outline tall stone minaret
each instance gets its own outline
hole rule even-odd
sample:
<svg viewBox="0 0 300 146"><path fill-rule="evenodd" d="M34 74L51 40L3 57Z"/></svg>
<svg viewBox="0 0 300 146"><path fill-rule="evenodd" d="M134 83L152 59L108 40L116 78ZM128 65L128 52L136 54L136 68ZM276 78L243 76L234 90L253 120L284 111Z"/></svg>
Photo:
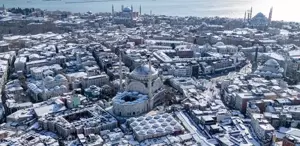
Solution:
<svg viewBox="0 0 300 146"><path fill-rule="evenodd" d="M112 5L112 15L114 15L114 5Z"/></svg>
<svg viewBox="0 0 300 146"><path fill-rule="evenodd" d="M269 25L271 23L272 19L273 7L271 7L269 14L269 19L268 17L269 21Z"/></svg>
<svg viewBox="0 0 300 146"><path fill-rule="evenodd" d="M252 19L253 9L251 6L250 13L250 19Z"/></svg>
<svg viewBox="0 0 300 146"><path fill-rule="evenodd" d="M148 80L148 94L149 98L152 98L153 94L152 96L152 80L151 67L152 67L151 64L151 57L147 58L149 59L148 62L149 67Z"/></svg>
<svg viewBox="0 0 300 146"><path fill-rule="evenodd" d="M133 10L133 6L131 4L131 12L135 12Z"/></svg>
<svg viewBox="0 0 300 146"><path fill-rule="evenodd" d="M250 20L250 16L251 18L250 14L251 15L249 11L248 12L248 17L247 15L248 19L247 17L248 23Z"/></svg>
<svg viewBox="0 0 300 146"><path fill-rule="evenodd" d="M123 11L124 7L124 5L121 6L121 11Z"/></svg>
<svg viewBox="0 0 300 146"><path fill-rule="evenodd" d="M140 4L139 11L139 15L142 15L142 9Z"/></svg>
<svg viewBox="0 0 300 146"><path fill-rule="evenodd" d="M121 62L122 58L121 52L120 50L119 59L119 73L120 83L119 81L120 85L120 91L124 90L123 89L122 85L123 81L122 83L123 77L122 64L122 60Z"/></svg>
<svg viewBox="0 0 300 146"><path fill-rule="evenodd" d="M247 11L245 11L244 18L244 22L246 22L247 18Z"/></svg>
<svg viewBox="0 0 300 146"><path fill-rule="evenodd" d="M3 3L2 10L3 8L3 13L6 14L6 12L5 5Z"/></svg>
<svg viewBox="0 0 300 146"><path fill-rule="evenodd" d="M285 62L284 67L284 72L283 76L286 77L287 77L287 71L289 58L289 54L290 53L286 52L282 55L284 55Z"/></svg>
<svg viewBox="0 0 300 146"><path fill-rule="evenodd" d="M254 63L252 65L252 72L254 73L256 70L258 66L258 51L259 45L257 44L253 45L255 46L255 50ZM256 43L259 41L255 41Z"/></svg>

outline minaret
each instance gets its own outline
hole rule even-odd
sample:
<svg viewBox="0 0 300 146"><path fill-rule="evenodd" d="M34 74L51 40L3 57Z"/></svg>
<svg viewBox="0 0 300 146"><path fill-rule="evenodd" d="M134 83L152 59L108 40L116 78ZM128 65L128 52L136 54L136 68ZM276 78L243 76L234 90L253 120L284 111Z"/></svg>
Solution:
<svg viewBox="0 0 300 146"><path fill-rule="evenodd" d="M3 8L3 13L6 14L6 12L5 5L3 3L2 10Z"/></svg>
<svg viewBox="0 0 300 146"><path fill-rule="evenodd" d="M45 77L43 75L42 88L42 96L43 100L47 100L45 98L46 95L45 94L45 79L44 81Z"/></svg>
<svg viewBox="0 0 300 146"><path fill-rule="evenodd" d="M121 11L123 12L124 6L123 4L121 7Z"/></svg>
<svg viewBox="0 0 300 146"><path fill-rule="evenodd" d="M251 6L250 13L250 19L252 19L253 8Z"/></svg>
<svg viewBox="0 0 300 146"><path fill-rule="evenodd" d="M258 51L259 45L257 44L253 45L255 46L255 54L254 58L255 56L254 60L254 64L252 64L252 72L255 72L256 68L257 70L258 64ZM259 41L255 41L256 43Z"/></svg>
<svg viewBox="0 0 300 146"><path fill-rule="evenodd" d="M246 22L247 16L247 11L245 11L244 18L244 22Z"/></svg>
<svg viewBox="0 0 300 146"><path fill-rule="evenodd" d="M121 59L122 59L121 51L120 50L119 59L119 71L120 85L120 91L122 91L123 90L122 85L123 74L122 69L122 63Z"/></svg>
<svg viewBox="0 0 300 146"><path fill-rule="evenodd" d="M114 5L112 5L112 15L114 15Z"/></svg>
<svg viewBox="0 0 300 146"><path fill-rule="evenodd" d="M248 19L247 17L248 23L250 20L250 12L248 10L248 17L247 15Z"/></svg>
<svg viewBox="0 0 300 146"><path fill-rule="evenodd" d="M282 55L284 55L285 63L284 68L284 72L283 76L286 77L287 76L286 72L287 74L288 63L289 59L288 61L289 53L286 52Z"/></svg>
<svg viewBox="0 0 300 146"><path fill-rule="evenodd" d="M273 7L271 7L269 14L269 25L271 23L272 19Z"/></svg>
<svg viewBox="0 0 300 146"><path fill-rule="evenodd" d="M131 4L131 12L135 12L133 10L133 6Z"/></svg>
<svg viewBox="0 0 300 146"><path fill-rule="evenodd" d="M149 75L148 80L148 94L149 98L152 98L152 81L151 66L151 57L148 58L149 60L148 59L149 63L148 61L149 66L149 70L148 77Z"/></svg>
<svg viewBox="0 0 300 146"><path fill-rule="evenodd" d="M124 90L126 90L127 92L128 88L128 74L126 74L125 77L125 86Z"/></svg>
<svg viewBox="0 0 300 146"><path fill-rule="evenodd" d="M142 9L140 4L139 11L139 15L142 15Z"/></svg>

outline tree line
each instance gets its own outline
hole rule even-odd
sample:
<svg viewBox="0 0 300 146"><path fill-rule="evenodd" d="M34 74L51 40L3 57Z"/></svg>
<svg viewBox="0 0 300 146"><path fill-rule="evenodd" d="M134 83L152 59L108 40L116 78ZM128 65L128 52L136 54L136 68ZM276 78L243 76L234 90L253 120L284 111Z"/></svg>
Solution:
<svg viewBox="0 0 300 146"><path fill-rule="evenodd" d="M24 9L17 7L19 8L9 8L8 11L9 12L16 14L28 15L34 12L36 10L33 8L24 8Z"/></svg>

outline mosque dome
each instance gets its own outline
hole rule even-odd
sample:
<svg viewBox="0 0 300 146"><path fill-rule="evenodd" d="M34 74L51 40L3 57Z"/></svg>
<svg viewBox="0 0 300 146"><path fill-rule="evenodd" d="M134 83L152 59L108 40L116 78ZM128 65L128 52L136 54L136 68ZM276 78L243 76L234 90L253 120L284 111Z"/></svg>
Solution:
<svg viewBox="0 0 300 146"><path fill-rule="evenodd" d="M275 67L280 66L278 62L274 59L270 59L268 60L264 63L264 64L268 66L274 66Z"/></svg>
<svg viewBox="0 0 300 146"><path fill-rule="evenodd" d="M142 65L141 65L135 68L130 74L131 77L138 79L146 79L150 76L148 75L155 76L159 73L153 68L155 67L150 67L149 69L149 65L144 64Z"/></svg>
<svg viewBox="0 0 300 146"><path fill-rule="evenodd" d="M67 87L65 85L61 85L60 88L64 90L67 90Z"/></svg>
<svg viewBox="0 0 300 146"><path fill-rule="evenodd" d="M131 12L132 11L130 7L125 7L123 10L123 12Z"/></svg>
<svg viewBox="0 0 300 146"><path fill-rule="evenodd" d="M59 74L55 76L55 80L64 81L62 80L67 80L66 77L61 74Z"/></svg>
<svg viewBox="0 0 300 146"><path fill-rule="evenodd" d="M207 23L203 22L201 22L203 23L199 26L203 28L203 27L207 27L209 25Z"/></svg>
<svg viewBox="0 0 300 146"><path fill-rule="evenodd" d="M60 90L60 87L59 86L55 86L54 89L56 91Z"/></svg>
<svg viewBox="0 0 300 146"><path fill-rule="evenodd" d="M267 17L262 13L261 12L259 13L252 18L251 20L251 24L254 25L267 25L269 21Z"/></svg>
<svg viewBox="0 0 300 146"><path fill-rule="evenodd" d="M223 46L226 45L222 42L218 42L214 45L217 46Z"/></svg>
<svg viewBox="0 0 300 146"><path fill-rule="evenodd" d="M254 16L253 19L260 18L268 18L262 13L260 12Z"/></svg>
<svg viewBox="0 0 300 146"><path fill-rule="evenodd" d="M46 82L50 82L54 81L54 78L50 76L48 76L43 80Z"/></svg>

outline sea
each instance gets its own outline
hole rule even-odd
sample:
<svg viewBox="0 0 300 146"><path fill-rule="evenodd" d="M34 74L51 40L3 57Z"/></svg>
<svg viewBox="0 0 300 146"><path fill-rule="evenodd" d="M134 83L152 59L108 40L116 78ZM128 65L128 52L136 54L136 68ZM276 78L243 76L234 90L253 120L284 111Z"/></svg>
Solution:
<svg viewBox="0 0 300 146"><path fill-rule="evenodd" d="M251 6L253 9L253 17L256 13L261 12L268 17L271 7L273 7L273 20L295 21L300 22L300 0L0 0L0 5L4 4L6 8L12 7L29 8L38 8L42 9L55 11L56 10L76 12L85 12L89 11L94 12L111 12L112 6L113 4L116 11L120 11L122 5L131 7L129 6L133 5L134 11L139 11L139 8L141 5L143 14L150 14L176 16L188 16L209 17L213 17L217 16L221 17L240 18L244 18L245 11L250 10Z"/></svg>

